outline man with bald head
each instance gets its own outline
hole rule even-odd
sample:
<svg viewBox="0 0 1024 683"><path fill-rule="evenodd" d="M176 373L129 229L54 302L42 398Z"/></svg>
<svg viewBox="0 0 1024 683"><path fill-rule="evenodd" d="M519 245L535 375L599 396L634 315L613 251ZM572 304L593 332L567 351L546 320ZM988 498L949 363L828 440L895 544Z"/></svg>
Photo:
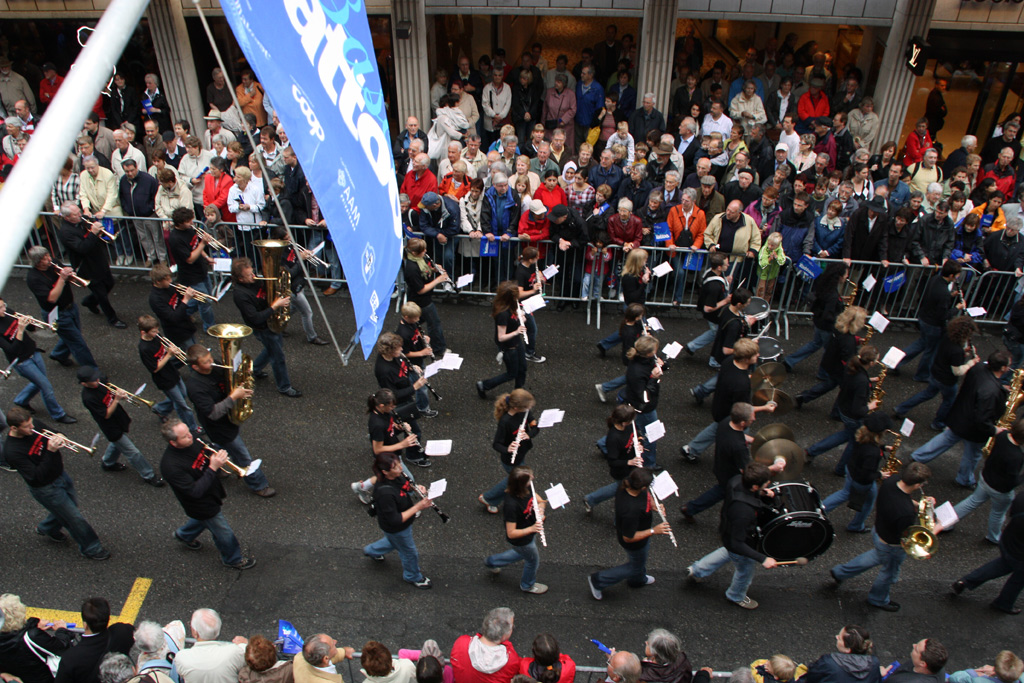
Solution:
<svg viewBox="0 0 1024 683"><path fill-rule="evenodd" d="M625 651L617 651L608 658L608 662L607 669L608 679L614 683L638 683L641 673L641 664L639 659L635 654Z"/></svg>
<svg viewBox="0 0 1024 683"><path fill-rule="evenodd" d="M409 116L406 121L406 128L395 140L393 147L393 155L397 163L400 163L406 155L409 147L413 140L420 139L423 144L423 151L427 152L427 136L420 128L418 119L414 116Z"/></svg>
<svg viewBox="0 0 1024 683"><path fill-rule="evenodd" d="M430 159L426 153L421 152L413 158L411 167L404 177L401 187L401 193L408 195L412 208L417 211L421 200L427 192L437 192L438 184L435 174L429 169Z"/></svg>
<svg viewBox="0 0 1024 683"><path fill-rule="evenodd" d="M293 658L292 665L292 672L295 683L343 683L343 678L337 667L344 659L352 659L355 650L351 647L337 648L337 640L325 634L316 634L305 641L301 655Z"/></svg>

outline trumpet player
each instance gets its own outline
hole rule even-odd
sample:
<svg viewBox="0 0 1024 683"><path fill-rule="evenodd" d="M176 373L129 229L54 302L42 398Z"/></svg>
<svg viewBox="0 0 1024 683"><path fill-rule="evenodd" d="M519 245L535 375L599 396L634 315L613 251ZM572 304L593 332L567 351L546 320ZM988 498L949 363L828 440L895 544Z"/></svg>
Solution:
<svg viewBox="0 0 1024 683"><path fill-rule="evenodd" d="M82 334L80 313L67 280L74 274L70 267L56 268L48 250L41 246L33 246L28 251L28 256L31 267L26 276L26 284L39 303L42 319L47 320L52 312L57 309L57 334L60 340L50 353L49 357L64 366L73 366L76 360L80 366L98 366Z"/></svg>
<svg viewBox="0 0 1024 683"><path fill-rule="evenodd" d="M874 547L846 563L833 566L829 571L834 587L838 588L842 582L878 566L882 567L868 594L867 604L888 612L897 612L901 607L890 598L891 585L898 579L901 565L908 555L900 543L907 528L919 523L919 505L911 496L930 480L931 470L922 463L912 462L904 466L899 476L893 476L883 482L879 488L876 504L877 510L872 534ZM935 522L934 533L942 531L941 523Z"/></svg>
<svg viewBox="0 0 1024 683"><path fill-rule="evenodd" d="M400 311L401 319L396 333L402 340L402 352L405 356L422 374L427 358L433 358L434 352L430 345L430 337L424 334L421 329L419 323L421 315L421 309L415 302L409 301L402 306ZM431 409L430 404L430 393L425 385L416 390L415 398L417 409L423 417L431 418L438 416L438 411Z"/></svg>
<svg viewBox="0 0 1024 683"><path fill-rule="evenodd" d="M208 233L200 237L195 230L193 223L195 215L191 209L183 207L174 210L171 215L172 229L169 233L168 241L170 253L178 267L178 283L208 295L213 294L207 271L214 265L214 259L207 254L206 249L212 238ZM200 302L190 296L185 303L189 314L199 310L204 330L216 323L212 305L207 302ZM175 343L179 343L178 339L168 335Z"/></svg>
<svg viewBox="0 0 1024 683"><path fill-rule="evenodd" d="M0 298L0 346L8 363L17 362L13 369L29 382L14 399L14 404L33 412L29 402L37 393L42 393L44 404L51 418L60 424L76 424L77 419L68 414L58 402L47 374L45 364L33 338L29 332L29 321L27 317L21 317Z"/></svg>
<svg viewBox="0 0 1024 683"><path fill-rule="evenodd" d="M181 348L187 348L194 343L196 330L189 308L193 303L193 290L190 286L183 293L172 287L172 275L168 267L161 263L153 267L150 272L152 286L149 297L149 306L160 323L167 338Z"/></svg>
<svg viewBox="0 0 1024 683"><path fill-rule="evenodd" d="M887 450L892 448L881 444L885 433L894 427L891 418L883 412L877 411L867 416L863 424L855 433L855 442L845 472L845 483L842 489L831 494L822 503L827 514L849 500L851 508L858 512L846 527L847 531L854 533L862 533L866 531L865 524L873 508L878 489L877 481L890 476L880 471Z"/></svg>
<svg viewBox="0 0 1024 683"><path fill-rule="evenodd" d="M138 348L141 361L151 375L154 385L165 394L166 399L155 405L153 411L166 422L173 410L177 411L178 417L197 435L200 431L193 412L188 406L186 399L187 390L174 362L175 356L182 352L176 345L169 350L158 337L159 329L157 321L153 316L143 315L137 320L140 336Z"/></svg>
<svg viewBox="0 0 1024 683"><path fill-rule="evenodd" d="M436 306L432 300L432 294L435 288L448 279L446 274L433 269L426 263L426 242L418 238L412 238L406 243L403 270L409 300L420 306L422 315L432 342L435 354L439 357L444 355L447 347L443 329Z"/></svg>
<svg viewBox="0 0 1024 683"><path fill-rule="evenodd" d="M81 554L89 559L108 560L111 554L104 548L95 532L80 511L73 481L64 469L61 450L66 440L59 433L49 438L33 432L47 429L43 424L35 424L30 413L22 407L14 407L7 412L6 419L9 425L4 446L4 456L26 482L30 495L50 513L36 528L37 534L57 543L65 542L69 536L62 531L64 527L78 545Z"/></svg>
<svg viewBox="0 0 1024 683"><path fill-rule="evenodd" d="M108 324L118 329L126 329L126 324L120 320L109 299L109 294L116 285L110 270L107 245L100 237L104 227L100 221L89 223L83 220L82 211L74 202L67 201L60 208L62 219L59 236L68 254L72 266L77 272L79 276L88 280L91 294L83 300L82 304L94 314L103 313L106 317Z"/></svg>
<svg viewBox="0 0 1024 683"><path fill-rule="evenodd" d="M271 239L280 240L291 242L291 247L282 261L284 267L288 269L291 276L291 304L301 315L303 329L308 343L315 345L326 345L330 343L318 337L315 329L312 309L305 295L305 291L307 284L300 260L310 258L312 254L297 245L286 227L278 225L271 228L270 235Z"/></svg>
<svg viewBox="0 0 1024 683"><path fill-rule="evenodd" d="M239 542L221 510L226 493L218 473L228 460L228 452L222 448L211 454L202 443L196 440L188 426L173 418L161 427L161 434L168 443L161 460L160 469L189 519L173 533L174 538L190 550L197 551L203 547L198 537L205 529L209 530L225 566L239 570L251 569L256 563L255 558L243 556Z"/></svg>
<svg viewBox="0 0 1024 683"><path fill-rule="evenodd" d="M149 464L127 434L132 420L122 404L129 396L123 389L112 390L100 385L102 375L98 368L87 366L78 368L77 377L82 386L82 402L109 443L101 462L102 469L107 472L124 471L128 467L118 459L122 453L147 483L155 487L163 487L164 481Z"/></svg>

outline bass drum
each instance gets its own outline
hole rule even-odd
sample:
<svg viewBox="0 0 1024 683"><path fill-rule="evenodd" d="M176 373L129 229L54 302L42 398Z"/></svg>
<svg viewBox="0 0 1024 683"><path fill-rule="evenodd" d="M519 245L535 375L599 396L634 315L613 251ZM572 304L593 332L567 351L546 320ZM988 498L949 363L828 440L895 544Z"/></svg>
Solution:
<svg viewBox="0 0 1024 683"><path fill-rule="evenodd" d="M773 509L762 511L759 515L759 551L779 561L792 561L801 557L812 559L824 553L831 545L834 539L833 527L825 514L817 491L810 485L802 482L778 484L768 487L776 493L771 503Z"/></svg>

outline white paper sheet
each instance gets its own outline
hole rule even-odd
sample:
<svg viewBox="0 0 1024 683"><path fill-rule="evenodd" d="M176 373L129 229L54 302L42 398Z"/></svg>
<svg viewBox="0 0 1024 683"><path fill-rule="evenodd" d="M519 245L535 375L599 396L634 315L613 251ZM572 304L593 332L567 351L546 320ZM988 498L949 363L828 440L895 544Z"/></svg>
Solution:
<svg viewBox="0 0 1024 683"><path fill-rule="evenodd" d="M232 260L229 258L214 258L214 272L221 272L230 273Z"/></svg>
<svg viewBox="0 0 1024 683"><path fill-rule="evenodd" d="M881 361L884 365L893 370L902 360L906 355L903 351L895 347L890 347L890 348L883 357Z"/></svg>
<svg viewBox="0 0 1024 683"><path fill-rule="evenodd" d="M986 311L985 307L971 307L966 310L969 316L975 317L979 317L985 315Z"/></svg>
<svg viewBox="0 0 1024 683"><path fill-rule="evenodd" d="M450 454L452 449L452 442L451 438L446 440L427 440L425 447L425 453L429 456L445 456Z"/></svg>
<svg viewBox="0 0 1024 683"><path fill-rule="evenodd" d="M657 317L647 317L646 320L648 325L652 330L656 331L660 331L665 329L660 321Z"/></svg>
<svg viewBox="0 0 1024 683"><path fill-rule="evenodd" d="M650 487L659 500L664 500L678 493L678 487L667 470L664 470L654 478Z"/></svg>
<svg viewBox="0 0 1024 683"><path fill-rule="evenodd" d="M661 277L672 272L672 266L669 261L665 261L653 268L652 273L657 277Z"/></svg>
<svg viewBox="0 0 1024 683"><path fill-rule="evenodd" d="M676 341L673 341L665 346L663 349L665 356L671 359L675 359L682 350L683 346Z"/></svg>
<svg viewBox="0 0 1024 683"><path fill-rule="evenodd" d="M170 272L173 274L177 273L178 267L176 263L169 267Z"/></svg>
<svg viewBox="0 0 1024 683"><path fill-rule="evenodd" d="M230 289L232 285L232 281L227 280L223 286L219 289L215 296L218 303L223 297Z"/></svg>
<svg viewBox="0 0 1024 683"><path fill-rule="evenodd" d="M459 370L463 363L464 359L457 354L447 354L438 362L440 369L451 370Z"/></svg>
<svg viewBox="0 0 1024 683"><path fill-rule="evenodd" d="M443 478L431 483L428 489L427 498L434 500L440 497L445 493L447 486L446 479Z"/></svg>
<svg viewBox="0 0 1024 683"><path fill-rule="evenodd" d="M532 313L537 310L546 306L546 302L543 296L539 295L534 295L522 301L522 308L528 313Z"/></svg>
<svg viewBox="0 0 1024 683"><path fill-rule="evenodd" d="M564 417L565 411L558 409L547 409L543 411L538 419L538 427L541 428L549 427L562 421Z"/></svg>
<svg viewBox="0 0 1024 683"><path fill-rule="evenodd" d="M474 278L474 273L469 273L459 277L456 282L456 288L462 288L472 283Z"/></svg>
<svg viewBox="0 0 1024 683"><path fill-rule="evenodd" d="M883 315L879 312L875 311L868 320L868 324L880 333L884 332L890 321Z"/></svg>
<svg viewBox="0 0 1024 683"><path fill-rule="evenodd" d="M658 420L646 426L645 432L648 442L652 443L663 437L665 435L666 431L664 424L659 420Z"/></svg>
<svg viewBox="0 0 1024 683"><path fill-rule="evenodd" d="M320 253L323 250L326 243L324 240L315 247L310 251L311 254L316 255Z"/></svg>
<svg viewBox="0 0 1024 683"><path fill-rule="evenodd" d="M935 513L936 521L944 528L948 528L956 524L959 519L951 502L947 501L935 509Z"/></svg>
<svg viewBox="0 0 1024 683"><path fill-rule="evenodd" d="M432 377L439 372L442 368L442 361L437 361L427 365L424 369L424 376L428 378Z"/></svg>
<svg viewBox="0 0 1024 683"><path fill-rule="evenodd" d="M550 280L558 274L559 269L557 264L552 264L543 270L542 273L545 279Z"/></svg>
<svg viewBox="0 0 1024 683"><path fill-rule="evenodd" d="M900 428L900 433L909 438L911 435L915 426L914 422L908 419L904 419L904 421Z"/></svg>
<svg viewBox="0 0 1024 683"><path fill-rule="evenodd" d="M550 508L555 509L563 507L569 503L570 499L561 483L556 485L551 485L551 487L544 492L544 494Z"/></svg>
<svg viewBox="0 0 1024 683"><path fill-rule="evenodd" d="M237 372L240 366L242 359L242 352L243 351L239 350L232 359L232 365L233 371Z"/></svg>
<svg viewBox="0 0 1024 683"><path fill-rule="evenodd" d="M863 281L862 284L864 291L870 292L873 288L877 282L876 278L872 275L869 274Z"/></svg>
<svg viewBox="0 0 1024 683"><path fill-rule="evenodd" d="M252 461L245 471L246 476L250 475L254 473L260 469L262 463L262 459L257 459Z"/></svg>

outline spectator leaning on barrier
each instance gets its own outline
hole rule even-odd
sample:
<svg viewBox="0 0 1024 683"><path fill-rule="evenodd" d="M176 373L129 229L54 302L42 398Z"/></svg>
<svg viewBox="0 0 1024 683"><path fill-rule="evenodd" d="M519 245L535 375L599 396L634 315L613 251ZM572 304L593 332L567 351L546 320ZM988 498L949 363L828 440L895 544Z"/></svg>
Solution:
<svg viewBox="0 0 1024 683"><path fill-rule="evenodd" d="M175 658L175 666L179 675L190 683L238 683L238 674L245 663L245 647L248 641L243 636L236 636L229 642L218 640L221 634L222 622L218 612L208 608L200 608L193 612L190 623L191 636L197 641L193 646L178 653Z"/></svg>
<svg viewBox="0 0 1024 683"><path fill-rule="evenodd" d="M300 656L295 656L292 661L294 683L345 683L342 675L338 669L338 665L346 659L352 659L355 651L352 647L337 647L337 640L325 634L317 634L306 639Z"/></svg>
<svg viewBox="0 0 1024 683"><path fill-rule="evenodd" d="M491 610L485 615L480 632L473 635L461 635L452 646L450 658L456 683L509 683L518 672L520 667L520 658L510 640L514 623L514 613L510 608L500 607Z"/></svg>

